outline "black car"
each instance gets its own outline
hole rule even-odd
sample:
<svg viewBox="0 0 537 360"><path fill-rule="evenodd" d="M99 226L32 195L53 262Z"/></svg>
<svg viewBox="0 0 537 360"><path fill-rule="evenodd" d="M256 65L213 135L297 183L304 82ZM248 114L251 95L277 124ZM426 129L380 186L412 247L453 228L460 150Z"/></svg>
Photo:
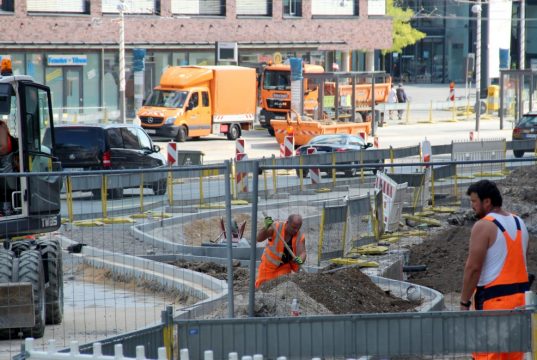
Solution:
<svg viewBox="0 0 537 360"><path fill-rule="evenodd" d="M531 146L523 149L519 149L513 150L514 156L518 158L522 157L525 152L533 152L535 149L535 141L537 141L537 112L529 112L531 113L524 114L522 118L517 122L513 130L512 134L512 138L514 142L518 140L532 140Z"/></svg>
<svg viewBox="0 0 537 360"><path fill-rule="evenodd" d="M296 155L306 155L309 148L315 148L317 153L324 153L341 152L361 150L365 150L371 148L373 145L367 142L359 136L347 134L329 134L325 135L319 135L311 139L307 144L303 145L296 150ZM350 168L345 170L345 176L356 176L359 170L358 168ZM378 168L365 168L376 174ZM303 169L303 176L308 175L308 169ZM332 171L330 170L322 169L320 171ZM299 170L297 170L297 176L299 176ZM384 162L379 160L379 163Z"/></svg>
<svg viewBox="0 0 537 360"><path fill-rule="evenodd" d="M113 170L120 169L155 168L166 166L166 158L160 151L159 145L155 145L147 134L140 126L122 124L85 125L59 125L54 127L54 137L55 143L54 156L58 157L65 171ZM157 176L158 180L146 185L153 190L156 195L163 195L166 191L166 174ZM121 198L124 190L120 188L108 189L108 198ZM43 138L45 143L50 143L50 134L48 129ZM95 197L100 197L101 189L91 189Z"/></svg>

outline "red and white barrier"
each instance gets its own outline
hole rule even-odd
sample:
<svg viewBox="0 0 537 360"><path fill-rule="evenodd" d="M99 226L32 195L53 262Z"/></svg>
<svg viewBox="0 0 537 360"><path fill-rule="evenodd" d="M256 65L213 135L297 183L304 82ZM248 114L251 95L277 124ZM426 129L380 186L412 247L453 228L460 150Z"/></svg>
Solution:
<svg viewBox="0 0 537 360"><path fill-rule="evenodd" d="M279 145L280 151L280 157L285 157L285 147L284 143L280 143Z"/></svg>
<svg viewBox="0 0 537 360"><path fill-rule="evenodd" d="M290 157L294 155L294 136L285 136L284 141L284 157Z"/></svg>
<svg viewBox="0 0 537 360"><path fill-rule="evenodd" d="M236 178L236 185L237 193L244 192L248 192L248 173L237 172L235 176ZM248 160L247 159L247 154L243 153L237 153L236 156L236 161Z"/></svg>
<svg viewBox="0 0 537 360"><path fill-rule="evenodd" d="M173 166L177 165L177 143L173 142L169 142L167 148L167 161L169 166Z"/></svg>
<svg viewBox="0 0 537 360"><path fill-rule="evenodd" d="M373 140L373 144L374 148L379 148L379 145L378 136L375 136Z"/></svg>
<svg viewBox="0 0 537 360"><path fill-rule="evenodd" d="M408 183L398 184L387 175L381 172L377 172L377 175L375 185L375 190L382 191L383 197L383 219L386 231L394 231L398 229L403 206L403 195L404 191L407 187Z"/></svg>
<svg viewBox="0 0 537 360"><path fill-rule="evenodd" d="M310 168L309 172L309 176L311 180L312 184L314 184L315 185L320 183L320 169L318 168ZM312 147L309 147L307 150L307 154L310 155L314 154L316 153L316 149Z"/></svg>
<svg viewBox="0 0 537 360"><path fill-rule="evenodd" d="M246 153L245 148L245 143L244 139L240 138L236 140L236 156L239 154L244 154Z"/></svg>
<svg viewBox="0 0 537 360"><path fill-rule="evenodd" d="M364 142L367 142L367 134L364 132L360 132L359 131L358 136L364 140Z"/></svg>
<svg viewBox="0 0 537 360"><path fill-rule="evenodd" d="M469 139L470 141L474 141L474 131L470 131L469 135Z"/></svg>

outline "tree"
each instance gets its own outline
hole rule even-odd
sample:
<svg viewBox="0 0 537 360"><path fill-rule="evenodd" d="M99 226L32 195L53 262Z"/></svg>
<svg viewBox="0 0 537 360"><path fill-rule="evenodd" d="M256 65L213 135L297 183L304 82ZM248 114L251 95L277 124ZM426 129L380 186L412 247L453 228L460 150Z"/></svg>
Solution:
<svg viewBox="0 0 537 360"><path fill-rule="evenodd" d="M414 44L418 41L424 38L426 34L412 27L410 22L414 14L413 9L404 9L395 5L393 0L387 0L387 15L392 17L393 21L392 26L392 31L393 43L392 48L383 51L384 54L391 52L402 52L402 49L410 45Z"/></svg>

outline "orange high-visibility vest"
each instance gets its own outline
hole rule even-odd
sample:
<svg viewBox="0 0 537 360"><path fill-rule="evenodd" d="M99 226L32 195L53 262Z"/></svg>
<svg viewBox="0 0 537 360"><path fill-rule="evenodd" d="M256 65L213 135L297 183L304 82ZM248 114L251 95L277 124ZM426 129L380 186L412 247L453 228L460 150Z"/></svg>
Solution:
<svg viewBox="0 0 537 360"><path fill-rule="evenodd" d="M283 263L282 259L285 249L283 242L285 238L285 230L287 223L275 222L273 235L266 246L261 258L261 263L259 267L255 285L257 289L262 283L267 281L289 273L292 271L297 272L299 269L299 265L293 262ZM296 256L297 254L297 246L300 241L304 241L304 236L299 230L292 239L291 247Z"/></svg>
<svg viewBox="0 0 537 360"><path fill-rule="evenodd" d="M502 268L497 278L484 286L478 287L474 296L476 310L502 310L513 309L525 304L525 291L529 290L528 273L525 265L522 232L519 218L514 216L517 228L515 240L512 239L504 227L498 220L491 216L486 216L483 219L494 223L503 233L505 240L507 252L506 258ZM509 353L474 353L473 356L475 360L491 360L495 359L510 360L523 360L523 353L519 352L511 352Z"/></svg>

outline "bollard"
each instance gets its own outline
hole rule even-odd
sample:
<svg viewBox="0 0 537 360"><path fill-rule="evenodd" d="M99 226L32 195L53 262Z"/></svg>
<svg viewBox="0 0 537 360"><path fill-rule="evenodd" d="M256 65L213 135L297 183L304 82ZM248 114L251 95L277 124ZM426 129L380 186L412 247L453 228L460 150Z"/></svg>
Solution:
<svg viewBox="0 0 537 360"><path fill-rule="evenodd" d="M310 168L309 175L310 173L310 177L312 184L312 185L316 185L320 183L320 172L319 168ZM307 150L307 154L310 155L314 154L316 153L316 149L312 147L309 147Z"/></svg>
<svg viewBox="0 0 537 360"><path fill-rule="evenodd" d="M433 123L433 118L432 113L433 103L431 99L430 103L429 112L429 118L428 122L430 123Z"/></svg>
<svg viewBox="0 0 537 360"><path fill-rule="evenodd" d="M73 206L72 182L72 180L70 176L69 175L66 179L66 199L68 214L68 218L70 223L72 223L74 219Z"/></svg>
<svg viewBox="0 0 537 360"><path fill-rule="evenodd" d="M169 166L176 166L178 165L177 158L177 143L173 142L169 142L167 146L167 161Z"/></svg>
<svg viewBox="0 0 537 360"><path fill-rule="evenodd" d="M236 140L236 146L235 157L236 157L240 154L246 154L245 147L245 143L244 139L240 138Z"/></svg>
<svg viewBox="0 0 537 360"><path fill-rule="evenodd" d="M248 191L248 173L237 172L235 177L237 186L237 195L240 193L247 193ZM247 154L243 153L238 153L236 156L236 162L247 160Z"/></svg>
<svg viewBox="0 0 537 360"><path fill-rule="evenodd" d="M294 137L293 135L289 135L284 137L284 157L289 157L293 156L294 152Z"/></svg>

